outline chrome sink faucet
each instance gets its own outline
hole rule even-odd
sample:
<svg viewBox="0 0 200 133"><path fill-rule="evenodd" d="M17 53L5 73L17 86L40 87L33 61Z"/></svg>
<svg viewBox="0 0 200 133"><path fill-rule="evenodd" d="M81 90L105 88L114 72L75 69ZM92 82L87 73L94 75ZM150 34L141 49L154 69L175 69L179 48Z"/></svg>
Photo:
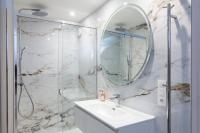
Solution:
<svg viewBox="0 0 200 133"><path fill-rule="evenodd" d="M111 100L117 100L117 104L116 107L120 107L121 101L121 95L119 94L113 94L113 97L109 98Z"/></svg>

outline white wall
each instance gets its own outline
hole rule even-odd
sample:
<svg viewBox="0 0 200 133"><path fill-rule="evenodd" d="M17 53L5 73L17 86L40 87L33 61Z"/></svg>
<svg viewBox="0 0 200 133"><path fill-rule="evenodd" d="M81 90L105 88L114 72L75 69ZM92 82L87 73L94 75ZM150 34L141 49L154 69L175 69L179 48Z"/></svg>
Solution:
<svg viewBox="0 0 200 133"><path fill-rule="evenodd" d="M138 5L143 8L146 13L151 23L154 39L154 53L149 64L148 63L147 69L134 85L125 88L119 87L117 88L110 84L105 81L103 76L101 72L98 73L98 88L106 88L109 92L110 95L114 93L122 93L120 94L127 99L123 103L128 106L153 115L157 116L157 131L160 133L165 133L167 128L166 117L166 108L158 106L157 101L157 80L162 79L167 80L167 70L166 66L167 60L167 31L166 27L167 17L167 10L162 7L166 6L169 0L127 0L129 2ZM190 83L191 63L191 56L190 58L191 50L191 0L174 0L170 2L176 6L172 9L172 13L178 17L178 22L172 22L172 84L174 85L178 83ZM172 91L172 131L175 133L190 133L190 102L187 101L190 100L190 97L183 95L183 93L179 91ZM94 26L98 28L98 43L100 42L102 32L107 21L113 12L117 9L123 5L124 0L110 0L106 5L83 21L82 23L86 25ZM141 93L142 89L150 93L149 95L137 97L134 97L135 94ZM100 60L98 54L98 63ZM99 43L98 46L98 50L100 48Z"/></svg>

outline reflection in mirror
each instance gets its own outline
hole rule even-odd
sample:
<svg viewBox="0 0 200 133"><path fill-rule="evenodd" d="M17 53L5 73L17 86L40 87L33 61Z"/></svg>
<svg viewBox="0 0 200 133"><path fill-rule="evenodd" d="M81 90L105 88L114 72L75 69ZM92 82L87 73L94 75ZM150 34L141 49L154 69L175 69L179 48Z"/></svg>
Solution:
<svg viewBox="0 0 200 133"><path fill-rule="evenodd" d="M150 25L146 16L142 10L138 6L128 5L118 10L117 12L113 14L106 26L102 37L100 49L100 61L104 77L113 84L119 86L124 86L134 82L141 74L145 67L148 61L151 52L152 46L152 38Z"/></svg>

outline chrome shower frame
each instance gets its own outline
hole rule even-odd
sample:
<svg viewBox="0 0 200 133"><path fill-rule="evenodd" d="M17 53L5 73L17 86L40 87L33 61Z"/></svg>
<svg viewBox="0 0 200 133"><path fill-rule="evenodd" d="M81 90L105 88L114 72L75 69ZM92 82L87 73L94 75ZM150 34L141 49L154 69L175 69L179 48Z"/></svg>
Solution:
<svg viewBox="0 0 200 133"><path fill-rule="evenodd" d="M171 24L172 18L176 20L177 20L177 17L171 14L171 9L175 6L170 4L166 5L168 6L163 8L167 8L167 83L166 87L167 93L167 133L171 133L171 123L172 125L171 118Z"/></svg>
<svg viewBox="0 0 200 133"><path fill-rule="evenodd" d="M19 23L19 18L22 17L26 18L35 19L43 21L52 22L56 23L69 25L72 26L76 26L81 28L85 28L94 29L96 33L95 34L96 38L94 39L96 40L95 42L94 51L96 52L95 61L96 65L98 64L97 55L97 43L98 37L97 28L83 25L81 25L78 23L63 20L59 20L44 18L39 17L24 15L22 15L18 13L14 15L16 16L15 17L14 22L15 23L14 30L15 34L14 43L14 76L14 107L14 119L13 126L14 124L13 133L18 133L17 130L17 123L18 125L17 118L17 104L18 82L18 60L19 42ZM95 78L96 86L95 85L96 93L96 99L98 96L98 90L97 86L98 82L97 77L98 77L97 73L98 75L97 69L96 69L95 68L96 80ZM97 65L96 67L97 68Z"/></svg>

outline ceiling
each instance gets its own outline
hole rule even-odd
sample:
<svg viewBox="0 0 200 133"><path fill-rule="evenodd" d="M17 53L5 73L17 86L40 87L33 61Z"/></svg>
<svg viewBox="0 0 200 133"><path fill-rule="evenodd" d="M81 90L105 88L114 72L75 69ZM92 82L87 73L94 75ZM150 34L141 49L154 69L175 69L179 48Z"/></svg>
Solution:
<svg viewBox="0 0 200 133"><path fill-rule="evenodd" d="M57 19L68 21L79 22L81 21L94 12L100 8L107 2L110 0L14 0L15 4L15 7L16 11L17 11L22 8L36 8L43 9L43 11L48 12L48 16L45 17L53 19L59 20ZM22 11L21 14L26 15L31 15L32 12L30 11ZM74 12L75 14L74 16L70 16L70 12Z"/></svg>

